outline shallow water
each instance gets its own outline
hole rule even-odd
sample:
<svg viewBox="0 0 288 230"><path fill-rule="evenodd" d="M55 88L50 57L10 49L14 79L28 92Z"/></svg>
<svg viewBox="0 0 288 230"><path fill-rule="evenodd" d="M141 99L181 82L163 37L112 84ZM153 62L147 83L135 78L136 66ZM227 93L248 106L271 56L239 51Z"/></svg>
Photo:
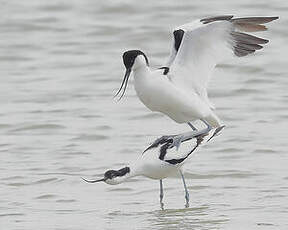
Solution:
<svg viewBox="0 0 288 230"><path fill-rule="evenodd" d="M0 174L0 225L1 229L130 229L278 229L288 229L287 124L288 95L287 90L287 14L288 4L284 1L219 1L144 1L80 1L32 0L28 1L4 0L0 2L0 106L0 149L1 153ZM241 15L278 15L282 19L270 24L270 30L262 36L272 40L263 51L249 57L231 61L219 66L211 83L210 95L217 108L217 113L227 126L220 136L197 152L186 166L186 177L191 199L191 208L184 209L184 194L180 177L164 180L166 210L161 212L158 201L159 182L143 178L136 178L125 184L110 186L103 184L91 185L83 182L80 177L99 178L108 168L119 168L136 158L147 145L158 136L188 130L187 125L179 125L161 115L149 111L138 101L131 83L125 98L118 103L112 98L119 86L124 73L121 57L123 51L132 48L142 49L149 56L153 66L158 67L164 62L170 46L168 36L169 29L202 16L231 13Z"/></svg>

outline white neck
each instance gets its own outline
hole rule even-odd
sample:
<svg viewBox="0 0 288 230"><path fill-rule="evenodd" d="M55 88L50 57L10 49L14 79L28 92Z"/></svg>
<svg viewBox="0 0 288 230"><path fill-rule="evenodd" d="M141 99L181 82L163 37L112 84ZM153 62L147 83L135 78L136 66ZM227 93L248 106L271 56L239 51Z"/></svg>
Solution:
<svg viewBox="0 0 288 230"><path fill-rule="evenodd" d="M141 84L147 80L147 76L149 76L150 68L146 65L146 61L144 64L142 59L140 59L136 65L134 63L132 70L133 70L134 80L135 78L135 83L134 85L137 92L137 85L143 85ZM138 57L134 60L136 61ZM143 58L144 60L144 57Z"/></svg>
<svg viewBox="0 0 288 230"><path fill-rule="evenodd" d="M142 175L142 159L140 156L138 159L129 165L130 170L129 177L129 178L137 176Z"/></svg>
<svg viewBox="0 0 288 230"><path fill-rule="evenodd" d="M139 70L148 68L145 57L143 55L139 55L135 58L134 63L132 67L132 69L135 73L135 71L139 71Z"/></svg>

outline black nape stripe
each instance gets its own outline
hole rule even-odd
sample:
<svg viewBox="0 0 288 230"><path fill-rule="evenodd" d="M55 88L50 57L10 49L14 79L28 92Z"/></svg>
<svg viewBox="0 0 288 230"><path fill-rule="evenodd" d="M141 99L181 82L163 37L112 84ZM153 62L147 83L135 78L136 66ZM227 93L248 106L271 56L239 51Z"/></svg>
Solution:
<svg viewBox="0 0 288 230"><path fill-rule="evenodd" d="M105 171L104 178L111 179L116 177L123 176L130 172L130 168L129 167L126 167L122 168L118 170L108 170L106 173Z"/></svg>
<svg viewBox="0 0 288 230"><path fill-rule="evenodd" d="M123 58L123 62L126 68L127 69L131 69L131 68L133 65L136 57L140 55L143 55L145 59L147 66L149 66L149 62L147 57L142 51L138 50L131 50L124 52L122 58Z"/></svg>
<svg viewBox="0 0 288 230"><path fill-rule="evenodd" d="M118 170L119 176L122 176L130 172L130 168L128 167L123 167L125 168L120 168L122 169Z"/></svg>

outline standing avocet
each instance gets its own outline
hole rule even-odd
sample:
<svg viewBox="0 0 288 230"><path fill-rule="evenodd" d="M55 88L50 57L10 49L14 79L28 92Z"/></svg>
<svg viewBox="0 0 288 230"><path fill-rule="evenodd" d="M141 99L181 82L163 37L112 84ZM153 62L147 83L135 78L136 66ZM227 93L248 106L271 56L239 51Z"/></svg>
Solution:
<svg viewBox="0 0 288 230"><path fill-rule="evenodd" d="M253 36L242 32L249 32L264 31L268 29L263 25L279 18L277 17L255 17L235 18L231 15L226 15L201 19L178 27L173 32L173 39L171 52L166 66L156 70L151 70L149 64L147 56L141 50L129 50L123 54L123 61L126 68L126 72L121 86L116 95L123 91L119 98L121 99L125 92L130 74L133 70L134 76L134 87L139 98L147 108L153 111L157 111L165 114L178 123L188 123L192 129L196 129L190 122L200 119L209 127L216 128L216 132L220 131L222 123L214 111L215 109L209 101L207 91L207 86L213 70L218 63L233 56L242 57L263 48L262 44L268 43L268 40Z"/></svg>
<svg viewBox="0 0 288 230"><path fill-rule="evenodd" d="M137 160L129 165L118 170L109 170L105 172L103 178L95 180L87 180L83 178L86 182L92 183L99 182L104 182L110 185L114 185L122 183L128 180L129 178L137 176L143 176L160 181L160 203L162 210L164 206L163 201L163 185L162 180L176 173L180 173L184 186L186 203L185 207L189 207L189 194L181 167L187 162L187 160L198 146L211 138L211 133L209 127L200 131L193 131L182 134L181 145L179 149L175 146L171 146L174 137L179 135L165 136L158 139L145 150Z"/></svg>

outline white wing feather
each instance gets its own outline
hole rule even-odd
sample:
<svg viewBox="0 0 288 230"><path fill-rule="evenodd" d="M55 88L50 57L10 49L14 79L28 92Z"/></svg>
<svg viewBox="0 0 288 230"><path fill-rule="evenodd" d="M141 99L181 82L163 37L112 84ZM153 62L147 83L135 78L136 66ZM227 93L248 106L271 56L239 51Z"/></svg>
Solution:
<svg viewBox="0 0 288 230"><path fill-rule="evenodd" d="M199 27L203 26L203 23L199 21L201 20L197 20L192 22L184 24L173 29L175 30L172 31L180 30L180 29L184 31L185 32L193 30ZM175 39L172 33L171 35L172 39L171 45L170 54L167 61L165 66L170 67L172 64L176 56L177 52L175 48Z"/></svg>
<svg viewBox="0 0 288 230"><path fill-rule="evenodd" d="M242 32L249 32L264 31L268 29L262 25L277 19L279 17L257 17L235 18L231 15L224 15L198 20L175 28L174 32L178 30L184 31L181 43L177 52L175 46L176 42L174 36L172 42L172 46L169 58L166 66L170 68L169 77L174 84L189 92L197 93L212 109L213 107L208 98L207 93L207 87L213 71L217 64L224 60L232 57L235 55L239 57L245 56L258 50L264 47L258 44L264 44L268 42L268 40L253 36Z"/></svg>
<svg viewBox="0 0 288 230"><path fill-rule="evenodd" d="M176 85L188 91L192 90L195 92L211 106L207 96L207 86L212 73L216 65L223 60L233 56L233 50L232 52L233 42L232 38L230 35L232 28L232 24L227 21L220 21L200 26L193 30L185 32L180 46L174 61L170 68L170 80Z"/></svg>

